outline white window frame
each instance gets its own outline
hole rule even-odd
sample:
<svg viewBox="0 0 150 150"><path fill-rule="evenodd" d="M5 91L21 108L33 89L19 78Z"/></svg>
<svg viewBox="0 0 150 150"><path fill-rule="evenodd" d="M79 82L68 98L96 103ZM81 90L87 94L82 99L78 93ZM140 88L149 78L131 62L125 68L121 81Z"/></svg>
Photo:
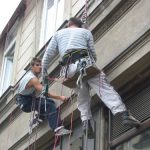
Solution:
<svg viewBox="0 0 150 150"><path fill-rule="evenodd" d="M46 31L47 33L47 17L48 15L47 10L48 0L44 0L43 10L42 17L41 28L40 41L39 48L41 49L46 43L55 32L59 27L57 24L57 19L58 11L57 11L59 6L59 2L60 0L55 0L54 1L54 7L53 5L54 9L54 14L53 18L54 18L52 22L55 22L53 23L51 28L53 28L52 35L50 35L47 39ZM60 1L64 1L62 2L63 4L63 9L62 7L63 11L63 15L64 13L64 6L65 0L62 0ZM62 16L62 20L61 22L63 23L64 18Z"/></svg>
<svg viewBox="0 0 150 150"><path fill-rule="evenodd" d="M1 80L0 84L1 82L0 87L0 96L6 91L11 84L12 80L12 76L11 75L13 71L13 63L11 68L7 68L6 67L8 59L7 57L12 50L12 53L14 53L14 49L16 48L12 49L15 45L16 41L16 38L14 38L11 43L10 43L8 47L4 53L2 64L1 79ZM5 86L7 87L4 87L5 81L4 81L6 73L6 71L9 69L9 73L8 74L10 75L10 79L6 80L8 81L8 85ZM14 56L13 57L14 59Z"/></svg>

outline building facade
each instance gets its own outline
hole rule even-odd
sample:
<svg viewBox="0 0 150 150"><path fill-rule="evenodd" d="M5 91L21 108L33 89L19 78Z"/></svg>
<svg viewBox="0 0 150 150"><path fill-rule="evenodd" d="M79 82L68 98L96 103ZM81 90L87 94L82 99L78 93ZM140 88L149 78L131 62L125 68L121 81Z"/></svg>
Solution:
<svg viewBox="0 0 150 150"><path fill-rule="evenodd" d="M60 150L135 150L139 149L144 150L150 150L150 16L150 0L60 0L22 0L6 26L0 36L0 142L0 150L25 150L29 149L46 150L51 150L53 149ZM88 17L87 20L88 28L92 31L94 38L96 52L98 56L97 64L99 68L104 70L108 77L108 79L121 96L123 100L134 116L142 122L141 127L137 129L133 128L124 127L121 122L121 116L113 116L93 91L91 91L92 98L91 103L91 107L94 120L93 124L95 128L95 139L90 140L86 140L82 130L82 126L79 112L76 105L76 96L71 102L63 104L56 102L57 106L61 106L61 117L64 121L64 125L68 127L72 126L73 132L72 137L65 136L61 138L59 143L55 144L55 135L50 131L46 121L34 128L31 136L29 133L29 122L31 114L22 112L18 107L15 100L18 83L28 70L30 60L35 56L42 58L45 49L53 34L59 29L64 28L66 24L66 20L73 16L81 17L84 11L85 1L88 7L87 12ZM70 96L71 88L63 87L60 83L50 82L50 90L58 94ZM48 72L51 77L58 77L59 68L58 66L59 56L57 56L50 65Z"/></svg>

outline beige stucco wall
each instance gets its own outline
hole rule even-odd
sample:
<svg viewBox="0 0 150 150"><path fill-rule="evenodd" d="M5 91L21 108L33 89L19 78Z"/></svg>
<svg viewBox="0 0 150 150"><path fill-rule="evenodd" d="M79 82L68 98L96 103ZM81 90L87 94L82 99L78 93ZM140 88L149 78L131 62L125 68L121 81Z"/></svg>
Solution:
<svg viewBox="0 0 150 150"><path fill-rule="evenodd" d="M97 54L101 57L100 58L97 63L99 64L100 68L102 68L112 61L114 59L121 53L125 50L136 40L150 28L150 20L149 15L150 5L150 1L148 0L144 0L146 1L141 1L128 13L112 28L97 42L95 46Z"/></svg>
<svg viewBox="0 0 150 150"><path fill-rule="evenodd" d="M141 1L136 5L126 14L107 32L104 35L101 39L97 40L95 44L96 51L98 55L98 61L97 63L100 68L104 68L107 65L120 54L125 50L145 32L150 28L150 20L149 16L150 4L149 0ZM20 22L17 35L17 42L15 56L15 62L14 85L20 78L25 73L24 69L27 65L32 57L39 51L38 46L39 40L38 31L40 28L39 22L41 20L36 18L37 12L37 8L35 4L36 0L29 2L24 15L21 19L20 17ZM22 113L17 116L14 121L9 124L2 130L0 130L0 142L1 140L0 149L4 150L10 147L26 135L28 132L29 127L28 126L30 115L28 114ZM150 46L150 42L141 47L134 53L127 58L124 62L120 63L118 67L116 67L114 71L112 71L109 75L110 80L113 80L119 75L150 51L149 46ZM73 16L81 9L84 4L84 2L80 0L72 0L72 11L68 8L65 12L65 16ZM50 88L50 90L58 94L70 95L71 90L64 87L63 91L61 91L62 87L59 83L54 83ZM45 124L40 127L37 138L43 135L49 131L48 125ZM6 118L16 106L14 103L13 106L8 110L3 112L3 116L0 119L1 122ZM16 147L21 150L28 146L28 141L26 137L25 140L21 142ZM72 110L77 108L75 105L63 111L62 115L63 119L69 111L69 114ZM42 0L38 1L38 7L40 11L38 11L38 16L42 16L39 14L42 12ZM7 103L11 101L10 95L6 99ZM58 59L54 64L52 68L56 68ZM92 28L96 27L97 22L92 24ZM97 4L95 0L95 7L95 8ZM103 127L102 125L101 129L102 131ZM61 103L56 103L59 105ZM34 26L38 24L38 26Z"/></svg>
<svg viewBox="0 0 150 150"><path fill-rule="evenodd" d="M26 9L23 17L21 18L20 23L20 29L18 33L18 41L19 41L17 49L18 52L16 56L17 57L16 62L16 74L15 81L18 81L25 72L24 70L25 68L29 63L33 56L34 57L39 50L38 43L39 43L40 27L41 18L42 6L43 2L41 1L32 0L27 2L27 9Z"/></svg>
<svg viewBox="0 0 150 150"><path fill-rule="evenodd" d="M11 116L12 118L10 118L8 126L5 126L7 127L3 129L3 132L1 132L0 141L1 141L0 148L1 149L6 150L14 144L20 139L30 130L27 129L29 129L28 125L29 121L28 122L29 118L29 114L24 113L20 115L19 113L19 116L13 121L10 120L13 118L13 116Z"/></svg>

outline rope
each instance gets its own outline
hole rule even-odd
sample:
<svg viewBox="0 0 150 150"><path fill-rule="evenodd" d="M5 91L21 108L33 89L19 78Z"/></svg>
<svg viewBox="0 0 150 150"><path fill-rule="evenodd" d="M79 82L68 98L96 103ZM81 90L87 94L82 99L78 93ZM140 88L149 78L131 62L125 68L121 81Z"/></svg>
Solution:
<svg viewBox="0 0 150 150"><path fill-rule="evenodd" d="M72 131L73 127L73 118L74 112L73 114L74 106L73 95L72 97L73 93L72 95L73 91L72 89L70 96L71 94L70 98L70 102L73 103L73 107L70 120L70 131ZM71 145L70 147L71 143L70 145L71 141L70 143L71 139L71 137L72 133L70 132L69 136L68 149L69 150L71 150Z"/></svg>
<svg viewBox="0 0 150 150"><path fill-rule="evenodd" d="M33 126L33 122L35 111L35 101L36 100L32 99L31 111L29 123L30 130L29 133L29 139L28 146L28 150L30 150L30 146L31 142L30 144L32 138L31 137L32 130ZM31 148L32 150L32 146L31 144ZM32 110L33 110L33 111L32 112Z"/></svg>
<svg viewBox="0 0 150 150"><path fill-rule="evenodd" d="M85 0L84 12L83 13L81 17L81 21L85 24L87 23L87 12L88 4L88 0Z"/></svg>
<svg viewBox="0 0 150 150"><path fill-rule="evenodd" d="M89 129L88 119L85 121L87 121L86 128L85 141L85 148L83 149L87 150L88 137L88 127ZM88 102L88 107L89 105L88 110L88 116L89 114L90 102L89 100ZM87 90L89 91L91 89ZM87 87L89 88L91 87ZM90 120L89 119L89 121L90 121Z"/></svg>
<svg viewBox="0 0 150 150"><path fill-rule="evenodd" d="M53 149L54 150L56 149L56 145L59 138L59 137L55 135L55 139ZM58 127L59 119L60 117L61 119L60 114L61 108L59 105L58 112L57 125ZM68 66L67 64L68 67L70 65L72 60L72 56L70 56L70 57L67 61ZM73 125L72 124L73 117L73 113L72 111L71 120L71 130L72 128ZM65 73L66 71L65 77L67 77L63 79L65 80L67 78L68 78L66 74L67 74L68 68L67 66ZM63 89L64 85L62 83L61 92L61 96L63 93ZM70 140L71 134L70 132L69 138ZM64 122L64 121L63 119L62 122L62 126ZM62 68L61 67L61 69L62 69Z"/></svg>
<svg viewBox="0 0 150 150"><path fill-rule="evenodd" d="M37 124L35 132L35 136L34 145L34 150L35 150L36 146L35 148L36 144L37 137L38 129L38 121ZM37 117L38 115L37 121L39 118L39 116L41 108L41 100L42 102L41 96L39 101L38 108L38 112Z"/></svg>
<svg viewBox="0 0 150 150"><path fill-rule="evenodd" d="M37 37L36 39L37 35L37 25L38 11L38 0L36 0L35 3L35 9L36 13L35 20L35 49L34 53L36 51L37 47ZM33 124L35 113L35 99L33 99L32 102L31 110L30 121L30 125L31 123L30 128L30 132L33 132L31 131L33 127L34 122ZM38 124L39 123L35 123L37 124L35 132L35 135L34 144L31 144L31 149L32 150L32 149L35 150L35 145L37 134L38 130L37 132ZM29 133L29 139L28 150L30 150L31 135L31 133ZM40 109L41 101L40 103L39 101L39 108L38 112ZM39 119L39 114L38 117ZM33 109L33 113L32 111ZM32 119L32 123L31 121ZM35 53L34 54L35 56Z"/></svg>
<svg viewBox="0 0 150 150"><path fill-rule="evenodd" d="M58 110L58 114L57 123L57 127L58 127L60 119L61 119L60 114L61 108L60 110L60 106L59 104ZM56 145L59 138L59 136L55 135L55 139L53 149L54 150L56 149ZM63 87L64 87L62 83L61 92L61 96L63 92ZM65 120L62 120L62 124L63 126L63 121Z"/></svg>
<svg viewBox="0 0 150 150"><path fill-rule="evenodd" d="M7 149L9 149L8 146L10 145L8 143L9 139L10 127L8 129L7 141L6 144L7 145ZM13 113L11 112L9 120L9 127L13 119Z"/></svg>
<svg viewBox="0 0 150 150"><path fill-rule="evenodd" d="M82 22L85 24L85 28L88 28L88 24L87 15L88 4L88 0L85 0L85 8L83 14L81 18ZM86 131L85 140L85 148L83 149L87 150L88 136L88 119L87 121ZM92 55L90 51L88 49L88 54L90 58L92 63L95 62ZM90 102L88 102L89 107L90 106ZM89 111L88 109L88 113L89 115ZM100 92L100 89L99 90Z"/></svg>

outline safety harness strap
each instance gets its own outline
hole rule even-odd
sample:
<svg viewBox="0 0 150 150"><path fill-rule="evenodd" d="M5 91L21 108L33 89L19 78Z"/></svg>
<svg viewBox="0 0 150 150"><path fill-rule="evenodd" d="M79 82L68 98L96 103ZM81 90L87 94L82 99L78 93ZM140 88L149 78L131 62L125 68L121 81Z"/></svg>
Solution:
<svg viewBox="0 0 150 150"><path fill-rule="evenodd" d="M72 63L74 63L78 60L84 57L88 56L87 50L83 49L79 49L77 50L73 50L70 52L64 55L62 59L61 65L64 66L68 65Z"/></svg>

